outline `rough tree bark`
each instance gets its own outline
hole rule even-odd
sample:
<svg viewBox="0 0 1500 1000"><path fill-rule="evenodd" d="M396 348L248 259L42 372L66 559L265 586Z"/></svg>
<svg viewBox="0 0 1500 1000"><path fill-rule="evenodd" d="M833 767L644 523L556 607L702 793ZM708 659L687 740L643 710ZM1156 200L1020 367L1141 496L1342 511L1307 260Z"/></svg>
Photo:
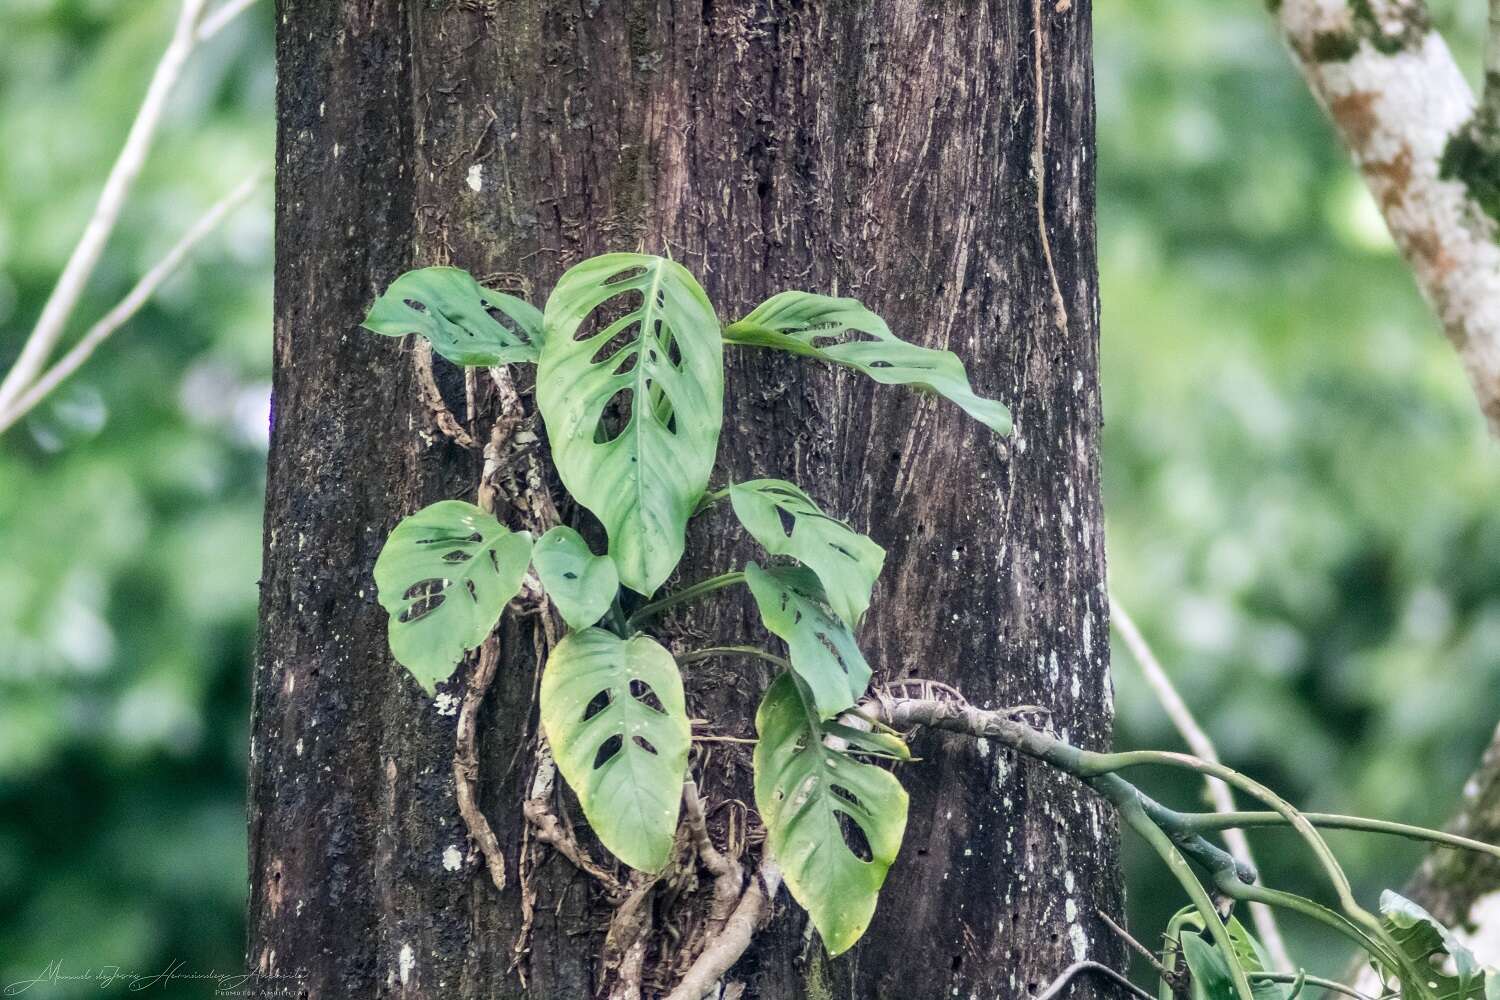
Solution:
<svg viewBox="0 0 1500 1000"><path fill-rule="evenodd" d="M1086 0L952 5L701 2L606 4L280 0L274 407L251 762L250 968L302 978L306 997L589 997L617 988L618 969L600 957L610 911L595 882L528 834L520 805L535 791L537 627L514 605L501 623L499 673L480 717L481 802L506 857L507 885L498 892L460 822L453 785L454 712L469 666L429 700L388 656L370 566L396 519L439 497L472 496L481 458L442 434L424 403L412 350L355 329L374 296L407 267L451 262L538 303L565 266L606 249L669 252L697 273L725 318L789 286L859 295L905 337L963 355L979 391L1011 403L1019 431L997 439L950 406L765 352L728 351L728 408L716 483L765 474L795 479L890 550L861 642L880 679L919 675L958 684L976 705L1045 704L1061 734L1093 749L1109 743L1108 635L1097 453L1099 421L1089 6ZM1121 909L1114 817L1073 782L958 737L922 736L901 776L913 799L905 844L864 942L831 962L786 896L731 977L752 997L1022 997L1083 955L1118 964L1121 948L1094 914ZM745 737L765 673L738 660L685 667L691 713L718 734ZM736 800L750 802L746 746L701 742L693 758L720 847L744 841ZM653 896L645 995L671 986L679 932L701 916L710 891ZM674 647L762 639L745 597L669 619ZM741 564L750 553L721 512L694 522L682 581ZM437 382L457 418L482 444L500 405L486 376L471 382L438 359ZM580 525L547 469L528 487L525 427L501 518L526 527L539 485ZM527 415L530 372L517 372Z"/></svg>

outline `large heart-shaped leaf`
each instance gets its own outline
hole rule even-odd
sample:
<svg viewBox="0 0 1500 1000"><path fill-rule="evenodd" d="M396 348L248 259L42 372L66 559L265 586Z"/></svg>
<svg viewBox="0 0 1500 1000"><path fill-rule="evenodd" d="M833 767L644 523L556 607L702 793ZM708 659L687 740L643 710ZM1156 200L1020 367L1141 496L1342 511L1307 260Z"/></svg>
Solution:
<svg viewBox="0 0 1500 1000"><path fill-rule="evenodd" d="M680 675L670 652L645 635L623 640L602 629L593 628L567 635L549 655L541 683L540 718L558 768L579 799L585 815L604 846L623 862L642 871L659 871L670 859L691 738Z"/></svg>
<svg viewBox="0 0 1500 1000"><path fill-rule="evenodd" d="M731 485L729 493L733 509L741 523L769 554L792 556L816 573L831 608L850 626L855 626L869 605L872 588L884 562L885 549L840 521L825 514L803 490L785 480L765 479ZM790 520L790 530L782 523Z"/></svg>
<svg viewBox="0 0 1500 1000"><path fill-rule="evenodd" d="M478 507L459 500L437 502L402 520L388 537L373 569L380 604L389 612L389 644L395 658L406 667L430 695L438 681L449 676L466 651L485 641L507 603L518 593L530 560L531 538L524 532L512 532Z"/></svg>
<svg viewBox="0 0 1500 1000"><path fill-rule="evenodd" d="M1385 890L1380 897L1381 923L1414 970L1420 970L1427 992L1439 1000L1488 1000L1487 994L1500 991L1500 972L1482 967L1472 952L1447 927L1440 923L1418 904L1390 890ZM1441 970L1440 966L1451 963L1453 975ZM1387 970L1393 977L1402 978L1402 970ZM1418 996L1418 990L1403 991L1403 995Z"/></svg>
<svg viewBox="0 0 1500 1000"><path fill-rule="evenodd" d="M428 339L437 353L459 365L482 366L537 361L543 328L541 311L515 296L482 288L466 271L451 267L432 267L408 272L399 277L375 303L362 325L375 333L395 337L417 332ZM493 313L501 314L510 324L502 323Z"/></svg>
<svg viewBox="0 0 1500 1000"><path fill-rule="evenodd" d="M769 688L756 714L758 740L753 754L755 803L767 830L767 847L781 868L789 891L809 913L829 952L836 955L850 948L864 932L875 910L878 892L899 850L907 817L908 797L894 775L824 745L822 732L791 674L782 674Z"/></svg>
<svg viewBox="0 0 1500 1000"><path fill-rule="evenodd" d="M788 643L792 668L810 689L820 717L826 720L849 708L862 696L873 674L847 625L826 606L826 599L815 574L801 567L777 567L763 569L752 561L745 568L746 579L767 629Z"/></svg>
<svg viewBox="0 0 1500 1000"><path fill-rule="evenodd" d="M608 611L618 588L618 576L613 562L606 556L595 556L581 535L570 527L559 525L549 530L536 542L532 556L533 564L544 588L569 626L578 629L593 626Z"/></svg>
<svg viewBox="0 0 1500 1000"><path fill-rule="evenodd" d="M639 254L611 254L586 261L565 272L546 304L544 344L538 369L537 400L548 430L554 462L569 493L598 517L608 531L610 555L625 586L649 597L670 574L682 555L686 523L709 481L722 421L723 380L722 347L712 306L690 273L673 261ZM617 430L605 418L629 407Z"/></svg>
<svg viewBox="0 0 1500 1000"><path fill-rule="evenodd" d="M1000 402L981 397L973 392L963 363L955 353L919 347L894 337L884 320L853 298L842 298L790 290L773 296L723 332L728 343L776 348L849 366L884 384L910 385L937 393L962 407L969 415L1002 435L1011 433L1010 411Z"/></svg>

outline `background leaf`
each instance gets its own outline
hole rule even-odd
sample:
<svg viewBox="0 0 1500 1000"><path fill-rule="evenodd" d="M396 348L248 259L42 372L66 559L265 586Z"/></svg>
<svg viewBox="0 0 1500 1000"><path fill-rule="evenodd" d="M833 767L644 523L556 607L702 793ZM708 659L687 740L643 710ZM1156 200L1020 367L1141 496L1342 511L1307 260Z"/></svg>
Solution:
<svg viewBox="0 0 1500 1000"><path fill-rule="evenodd" d="M618 590L619 582L614 562L607 557L593 554L587 543L577 531L567 526L559 525L544 533L533 548L532 561L544 588L569 626L578 630L594 625L608 610Z"/></svg>
<svg viewBox="0 0 1500 1000"><path fill-rule="evenodd" d="M753 753L755 802L767 829L767 846L781 868L789 891L808 912L830 954L837 955L852 946L865 931L874 912L879 890L900 847L907 816L908 796L895 777L880 768L824 746L814 713L805 705L793 676L783 673L769 688L755 717L759 740ZM871 858L863 861L845 841L844 824L856 827Z"/></svg>
<svg viewBox="0 0 1500 1000"><path fill-rule="evenodd" d="M1422 974L1439 1000L1486 1000L1486 993L1495 988L1496 974L1482 968L1472 952L1447 928L1416 903L1391 890L1384 890L1380 900L1380 911L1383 925L1400 947L1402 953ZM1455 974L1450 975L1439 968L1445 956L1451 960ZM1402 970L1387 970L1399 978Z"/></svg>
<svg viewBox="0 0 1500 1000"><path fill-rule="evenodd" d="M536 362L542 333L542 316L539 310L519 298L483 288L465 271L451 267L431 267L408 272L399 277L375 303L362 325L373 332L391 337L417 333L427 338L437 353L459 365L483 366L514 362ZM491 310L501 313L511 322L509 327L491 315Z"/></svg>
<svg viewBox="0 0 1500 1000"><path fill-rule="evenodd" d="M752 561L745 568L746 579L767 629L788 643L792 668L811 691L820 717L827 720L855 704L867 687L872 673L847 626L829 610L815 574L801 567L775 567L765 570Z"/></svg>
<svg viewBox="0 0 1500 1000"><path fill-rule="evenodd" d="M780 479L764 479L731 485L729 495L738 520L769 554L791 556L811 569L818 577L829 605L849 626L855 626L870 604L870 594L884 562L885 549L842 522L825 514L811 498L796 485ZM783 516L791 521L790 531L783 524Z"/></svg>
<svg viewBox="0 0 1500 1000"><path fill-rule="evenodd" d="M598 628L568 634L549 656L541 682L540 705L541 721L558 766L603 845L624 863L643 871L659 871L669 859L675 832L691 734L680 675L670 652L645 635L625 640Z"/></svg>
<svg viewBox="0 0 1500 1000"><path fill-rule="evenodd" d="M478 646L490 633L507 603L517 594L530 561L531 539L525 532L512 532L478 507L459 500L437 502L402 520L389 535L373 569L380 604L388 611L390 650L430 695L438 681L449 676L466 651Z"/></svg>
<svg viewBox="0 0 1500 1000"><path fill-rule="evenodd" d="M669 576L682 555L686 523L706 487L715 456L722 419L723 384L722 347L712 306L692 275L672 260L637 254L610 254L583 262L565 273L545 305L546 334L538 371L537 400L547 428L555 464L567 490L603 522L620 579L628 587L649 597ZM629 415L617 432L602 423L610 407L629 407Z"/></svg>
<svg viewBox="0 0 1500 1000"><path fill-rule="evenodd" d="M1013 425L1006 405L974 394L962 362L955 353L924 348L895 338L884 320L856 300L789 290L772 297L723 332L726 342L776 348L849 366L886 385L910 385L938 393L961 407L964 411L999 434L1009 434Z"/></svg>

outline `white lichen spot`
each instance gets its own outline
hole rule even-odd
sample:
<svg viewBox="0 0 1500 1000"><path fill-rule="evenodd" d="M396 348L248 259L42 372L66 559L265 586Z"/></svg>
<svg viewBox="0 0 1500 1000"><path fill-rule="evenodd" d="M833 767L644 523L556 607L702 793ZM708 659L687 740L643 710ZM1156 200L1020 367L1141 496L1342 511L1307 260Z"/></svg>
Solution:
<svg viewBox="0 0 1500 1000"><path fill-rule="evenodd" d="M456 695L444 692L436 695L434 701L437 712L442 716L452 716L457 713L459 706L459 700Z"/></svg>
<svg viewBox="0 0 1500 1000"><path fill-rule="evenodd" d="M332 148L332 155L335 160L339 158L341 154L341 147L339 143L335 142Z"/></svg>
<svg viewBox="0 0 1500 1000"><path fill-rule="evenodd" d="M476 193L482 191L483 185L483 165L479 163L472 164L467 172L466 183L469 188Z"/></svg>
<svg viewBox="0 0 1500 1000"><path fill-rule="evenodd" d="M412 947L408 944L403 944L399 953L399 978L403 986L408 985L411 973L415 969L416 961Z"/></svg>
<svg viewBox="0 0 1500 1000"><path fill-rule="evenodd" d="M444 849L442 857L442 862L444 869L451 872L459 870L462 866L462 854L456 845L450 845Z"/></svg>
<svg viewBox="0 0 1500 1000"><path fill-rule="evenodd" d="M1070 897L1065 900L1065 918L1069 924L1074 923L1077 919L1078 909L1076 901Z"/></svg>
<svg viewBox="0 0 1500 1000"><path fill-rule="evenodd" d="M983 736L976 739L976 747L979 754L982 758L988 758L991 751L991 746L989 740Z"/></svg>
<svg viewBox="0 0 1500 1000"><path fill-rule="evenodd" d="M295 754L299 757L303 756L304 750L304 741L300 737L296 742L294 748Z"/></svg>
<svg viewBox="0 0 1500 1000"><path fill-rule="evenodd" d="M1074 873L1070 870L1064 872L1064 881L1065 889L1070 895L1074 891L1076 882Z"/></svg>
<svg viewBox="0 0 1500 1000"><path fill-rule="evenodd" d="M1069 926L1068 932L1075 961L1083 961L1087 954L1088 940L1085 932L1080 924L1074 923Z"/></svg>

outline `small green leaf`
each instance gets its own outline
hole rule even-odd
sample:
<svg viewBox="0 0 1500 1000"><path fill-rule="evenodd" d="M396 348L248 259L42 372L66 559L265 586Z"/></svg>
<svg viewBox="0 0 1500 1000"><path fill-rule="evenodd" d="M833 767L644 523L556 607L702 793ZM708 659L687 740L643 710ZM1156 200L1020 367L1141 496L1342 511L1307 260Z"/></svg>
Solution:
<svg viewBox="0 0 1500 1000"><path fill-rule="evenodd" d="M894 337L884 320L853 298L839 298L798 291L786 291L773 296L723 332L726 343L770 347L849 366L886 385L911 385L941 394L997 433L1009 435L1012 425L1009 411L1002 403L975 395L962 362L953 352L918 347Z"/></svg>
<svg viewBox="0 0 1500 1000"><path fill-rule="evenodd" d="M592 628L568 634L549 656L541 682L540 717L558 768L577 796L584 813L603 845L623 862L641 871L657 872L670 860L691 737L680 674L670 652L645 635L623 640L602 629Z"/></svg>
<svg viewBox="0 0 1500 1000"><path fill-rule="evenodd" d="M1275 971L1268 954L1260 943L1243 925L1237 918L1231 916L1225 925L1241 968L1248 974ZM1291 985L1250 977L1251 992L1257 1000L1284 1000L1291 992Z"/></svg>
<svg viewBox="0 0 1500 1000"><path fill-rule="evenodd" d="M878 893L899 850L907 818L908 796L895 777L885 770L826 747L813 713L805 706L794 678L784 672L769 688L756 714L758 740L753 753L755 803L767 830L767 847L781 868L788 890L808 912L830 954L836 955L850 948L866 930L875 910ZM845 840L845 823L857 829L870 858L864 861Z"/></svg>
<svg viewBox="0 0 1500 1000"><path fill-rule="evenodd" d="M1183 934L1180 943L1186 963L1191 974L1191 1000L1237 1000L1237 994L1229 967L1224 957L1212 943L1196 933Z"/></svg>
<svg viewBox="0 0 1500 1000"><path fill-rule="evenodd" d="M594 555L581 535L570 527L559 525L546 532L536 543L532 554L533 563L544 588L569 626L578 630L594 625L608 611L619 585L614 563L606 556Z"/></svg>
<svg viewBox="0 0 1500 1000"><path fill-rule="evenodd" d="M689 272L671 260L638 254L610 254L583 262L564 274L546 304L544 341L537 376L537 402L547 427L554 462L567 491L601 520L608 534L610 555L625 586L648 597L667 579L683 555L686 523L704 492L714 463L722 419L723 385L722 350L717 319L707 297ZM617 431L603 420L628 406L629 415Z"/></svg>
<svg viewBox="0 0 1500 1000"><path fill-rule="evenodd" d="M1381 894L1380 905L1382 924L1401 950L1402 957L1409 960L1413 968L1421 971L1431 993L1440 1000L1492 1000L1486 994L1500 988L1490 985L1496 973L1482 968L1472 952L1447 928L1416 903L1390 890ZM1451 976L1437 968L1444 957L1450 958L1455 974ZM1391 975L1401 978L1401 970L1387 970Z"/></svg>
<svg viewBox="0 0 1500 1000"><path fill-rule="evenodd" d="M395 658L407 668L430 695L437 682L449 676L467 650L477 647L490 634L506 604L518 593L531 557L531 538L526 532L512 532L478 507L459 500L437 502L402 520L388 537L373 569L380 604L389 612L389 644Z"/></svg>
<svg viewBox="0 0 1500 1000"><path fill-rule="evenodd" d="M752 561L745 568L746 579L767 629L788 643L792 668L812 692L820 718L829 719L853 705L864 693L872 674L847 625L830 611L816 575L802 567L773 567L765 570Z"/></svg>
<svg viewBox="0 0 1500 1000"><path fill-rule="evenodd" d="M872 589L884 563L885 551L880 545L824 512L803 490L791 483L776 479L764 479L731 485L729 495L738 520L769 554L793 557L816 573L830 606L851 628L857 624L869 605ZM783 513L791 522L790 531L783 527Z"/></svg>
<svg viewBox="0 0 1500 1000"><path fill-rule="evenodd" d="M482 366L537 361L543 328L541 312L517 297L483 288L466 271L451 267L431 267L405 273L397 279L375 303L362 325L373 332L388 336L402 336L417 332L428 339L436 352L454 363L469 366ZM491 310L504 316L511 323L509 327L494 317Z"/></svg>

